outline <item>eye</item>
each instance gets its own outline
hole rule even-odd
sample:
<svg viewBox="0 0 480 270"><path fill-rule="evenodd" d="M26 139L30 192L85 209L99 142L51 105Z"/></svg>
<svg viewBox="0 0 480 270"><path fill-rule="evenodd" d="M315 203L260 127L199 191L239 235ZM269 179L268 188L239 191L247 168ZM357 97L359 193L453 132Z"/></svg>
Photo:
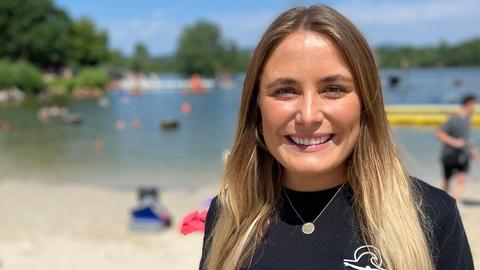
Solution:
<svg viewBox="0 0 480 270"><path fill-rule="evenodd" d="M273 95L276 96L283 96L296 95L297 93L296 89L289 87L282 87L284 88L279 88L274 91Z"/></svg>
<svg viewBox="0 0 480 270"><path fill-rule="evenodd" d="M330 86L326 88L324 92L337 93L341 93L345 92L345 89L341 87L337 86Z"/></svg>
<svg viewBox="0 0 480 270"><path fill-rule="evenodd" d="M327 87L322 90L322 94L324 94L328 96L337 97L339 97L345 94L347 91L344 87L336 86L337 85L333 85Z"/></svg>

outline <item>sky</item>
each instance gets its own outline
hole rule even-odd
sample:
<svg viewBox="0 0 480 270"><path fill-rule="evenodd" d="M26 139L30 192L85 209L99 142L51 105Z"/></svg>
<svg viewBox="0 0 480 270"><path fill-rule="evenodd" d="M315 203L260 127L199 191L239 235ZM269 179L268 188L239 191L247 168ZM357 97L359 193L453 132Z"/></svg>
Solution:
<svg viewBox="0 0 480 270"><path fill-rule="evenodd" d="M282 12L294 6L307 6L317 3L322 3L334 8L352 21L366 37L372 47L383 45L410 45L415 46L436 45L442 41L453 44L480 36L480 0L333 0L327 1L245 0L239 1L217 0L125 0L109 1L87 0L54 0L57 6L65 9L74 19L84 16L91 18L99 28L107 31L109 36L109 46L129 55L138 41L144 43L152 55L168 55L174 52L183 28L203 19L216 23L220 28L225 39L234 41L241 48L250 49L254 47L270 23Z"/></svg>

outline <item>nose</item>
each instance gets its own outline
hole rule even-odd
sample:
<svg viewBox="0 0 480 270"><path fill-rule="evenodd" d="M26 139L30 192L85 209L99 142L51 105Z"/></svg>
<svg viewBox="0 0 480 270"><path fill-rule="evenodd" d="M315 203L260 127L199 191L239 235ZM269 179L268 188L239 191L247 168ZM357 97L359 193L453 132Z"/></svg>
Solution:
<svg viewBox="0 0 480 270"><path fill-rule="evenodd" d="M324 115L321 108L321 97L314 91L306 91L303 96L300 103L298 103L298 107L295 119L297 123L307 127L311 127L315 125L321 124L324 118Z"/></svg>

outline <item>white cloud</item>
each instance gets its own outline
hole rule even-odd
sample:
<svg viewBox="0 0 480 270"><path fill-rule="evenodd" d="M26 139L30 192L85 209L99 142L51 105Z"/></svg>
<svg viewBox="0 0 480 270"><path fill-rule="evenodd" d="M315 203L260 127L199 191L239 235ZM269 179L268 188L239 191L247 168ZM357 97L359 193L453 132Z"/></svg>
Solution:
<svg viewBox="0 0 480 270"><path fill-rule="evenodd" d="M128 37L128 32L123 29L110 29L109 33L111 38L114 40L119 40Z"/></svg>
<svg viewBox="0 0 480 270"><path fill-rule="evenodd" d="M434 0L410 2L411 1L374 1L362 2L350 0L342 3L336 6L338 10L353 21L360 24L376 24L395 25L407 23L417 23L456 18L480 16L480 1L476 0L460 0L456 1Z"/></svg>
<svg viewBox="0 0 480 270"><path fill-rule="evenodd" d="M139 41L145 43L154 54L161 54L172 53L183 28L200 18L190 18L183 21L179 21L161 10L153 10L152 13L142 18L132 18L126 21L106 22L114 47L118 47L119 43L121 48L129 53L134 44ZM241 47L251 48L257 43L266 28L278 14L272 11L260 11L248 14L223 14L215 13L207 17L207 19L219 25L221 29L223 37L229 40L233 40Z"/></svg>
<svg viewBox="0 0 480 270"><path fill-rule="evenodd" d="M259 11L246 14L219 14L208 18L212 21L219 24L221 28L224 37L230 40L234 40L241 47L254 47L265 30L278 14L277 12L271 11Z"/></svg>
<svg viewBox="0 0 480 270"><path fill-rule="evenodd" d="M176 39L181 30L181 26L177 22L170 20L162 10L158 9L151 12L151 13L141 18L130 18L125 20L103 21L100 22L108 31L110 35L112 47L119 48L128 54L132 52L134 46L138 41L146 44L152 54L162 54L171 53L175 47Z"/></svg>
<svg viewBox="0 0 480 270"><path fill-rule="evenodd" d="M412 1L394 1L368 0L360 2L353 0L348 0L341 2L334 7L351 20L366 36L370 43L374 46L391 43L395 44L424 45L434 45L441 41L445 41L454 43L480 35L480 28L474 25L480 25L480 1L476 0L460 0L456 1L438 0Z"/></svg>
<svg viewBox="0 0 480 270"><path fill-rule="evenodd" d="M434 44L441 40L445 40L449 42L457 42L480 34L480 14L480 0L460 0L456 1L438 0L410 1L364 0L346 0L338 2L332 6L354 22L366 36L370 43L375 46L386 43L411 44L415 45ZM181 16L187 7L179 5L171 6L168 10L156 9L140 18L128 18L123 21L111 21L102 23L108 30L114 47L119 47L126 52L130 52L136 42L142 42L146 44L151 52L155 54L166 54L173 53L178 39L183 28L201 18ZM246 12L211 12L202 16L218 24L221 28L223 36L230 40L234 40L240 47L247 48L254 47L267 27L273 20L286 7L280 4L267 10L263 9L253 10Z"/></svg>

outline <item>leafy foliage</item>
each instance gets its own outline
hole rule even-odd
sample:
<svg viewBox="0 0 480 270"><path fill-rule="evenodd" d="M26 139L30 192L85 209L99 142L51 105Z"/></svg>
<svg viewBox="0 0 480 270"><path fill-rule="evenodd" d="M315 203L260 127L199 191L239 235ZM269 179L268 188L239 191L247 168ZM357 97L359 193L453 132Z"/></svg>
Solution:
<svg viewBox="0 0 480 270"><path fill-rule="evenodd" d="M3 32L0 36L0 57L15 59L24 59L43 69L52 69L57 70L67 65L94 65L104 61L108 57L107 38L106 33L98 30L93 22L86 18L81 18L77 21L73 21L65 11L55 6L51 0L1 0L0 5L0 28Z"/></svg>
<svg viewBox="0 0 480 270"><path fill-rule="evenodd" d="M84 17L72 23L71 28L71 35L70 40L71 46L69 59L71 64L78 66L95 65L108 59L109 53L107 46L107 42L108 38L106 33L97 29L95 25L90 19Z"/></svg>
<svg viewBox="0 0 480 270"><path fill-rule="evenodd" d="M43 90L45 86L42 78L42 74L40 70L36 67L29 63L25 61L21 61L13 62L5 60L0 60L0 88L6 88L17 87L27 92L32 93L38 93Z"/></svg>
<svg viewBox="0 0 480 270"><path fill-rule="evenodd" d="M131 68L133 71L140 72L147 72L147 67L150 57L147 49L145 45L141 43L137 43L134 50L134 54L131 60Z"/></svg>
<svg viewBox="0 0 480 270"><path fill-rule="evenodd" d="M108 34L97 27L93 21L85 17L74 20L62 9L56 6L53 0L0 0L0 59L23 60L31 63L43 70L58 71L67 66L77 71L86 66L94 66L101 67L114 77L119 77L129 70L146 73L157 72L177 72L187 75L197 73L210 76L225 72L233 73L245 71L252 51L239 49L235 43L224 39L219 26L214 23L203 20L186 27L181 34L175 53L170 56L155 57L149 54L148 47L141 43L136 44L132 57L127 57L117 50L109 50L108 45ZM480 37L455 45L450 45L444 42L437 46L417 47L379 47L376 52L380 67L426 67L449 66L480 66ZM13 62L3 61L0 65L0 86L21 85L27 90L35 92L45 86L37 80L39 70L25 62ZM106 77L98 69L94 72L87 68L80 77L82 86L101 85ZM54 82L68 89L72 88L73 80L59 81ZM84 76L92 78L94 82L87 82ZM7 65L13 64L15 68Z"/></svg>
<svg viewBox="0 0 480 270"><path fill-rule="evenodd" d="M13 87L15 85L14 74L14 73L11 62L6 60L0 60L0 89Z"/></svg>
<svg viewBox="0 0 480 270"><path fill-rule="evenodd" d="M13 0L2 0L0 3L0 28L2 32L0 36L0 56L7 57L14 59L25 59L43 68L52 67L58 67L64 64L69 50L69 30L70 18L63 10L56 8L50 0L25 0L21 1Z"/></svg>
<svg viewBox="0 0 480 270"><path fill-rule="evenodd" d="M75 81L75 85L79 87L95 87L104 88L109 81L110 79L108 75L105 70L101 68L91 67L87 67L83 69L82 69L77 76Z"/></svg>
<svg viewBox="0 0 480 270"><path fill-rule="evenodd" d="M58 92L65 93L69 93L74 89L75 85L76 82L74 78L58 78L49 83L49 88L54 89L61 90Z"/></svg>
<svg viewBox="0 0 480 270"><path fill-rule="evenodd" d="M218 55L222 50L220 30L216 24L204 21L200 21L194 25L185 28L180 38L180 42L177 50L176 57L178 64L179 71L185 74L190 75L194 73L199 73L205 75L210 76L220 69L220 62Z"/></svg>
<svg viewBox="0 0 480 270"><path fill-rule="evenodd" d="M225 42L222 38L219 27L213 23L205 21L200 21L193 25L186 27L183 31L178 46L175 57L178 67L178 71L186 75L197 73L210 76L222 71L228 71L232 72L244 70L248 61L248 56L241 54L233 42Z"/></svg>
<svg viewBox="0 0 480 270"><path fill-rule="evenodd" d="M388 47L381 47L376 50L377 55L381 67L423 67L464 66L480 66L480 38L469 40L454 46L450 46L443 41L438 47L425 47L421 48L407 47L394 48Z"/></svg>
<svg viewBox="0 0 480 270"><path fill-rule="evenodd" d="M19 61L13 65L15 84L18 87L28 92L39 93L45 86L42 76L42 72L38 68L31 64L26 61L22 60L23 61Z"/></svg>

